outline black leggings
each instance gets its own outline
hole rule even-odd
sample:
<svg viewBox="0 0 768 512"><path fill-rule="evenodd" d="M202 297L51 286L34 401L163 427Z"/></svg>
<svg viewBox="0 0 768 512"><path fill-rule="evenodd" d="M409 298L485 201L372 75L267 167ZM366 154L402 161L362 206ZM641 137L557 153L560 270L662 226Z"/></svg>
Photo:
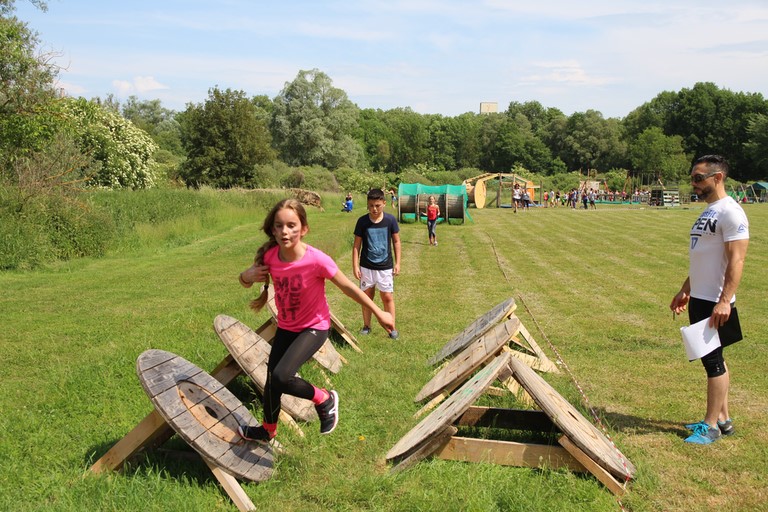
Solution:
<svg viewBox="0 0 768 512"><path fill-rule="evenodd" d="M299 368L315 354L322 346L328 337L329 330L306 329L300 332L293 332L278 328L273 341L268 362L267 376L264 393L264 423L277 423L280 410L281 397L283 393L310 400L314 397L314 387L296 374Z"/></svg>

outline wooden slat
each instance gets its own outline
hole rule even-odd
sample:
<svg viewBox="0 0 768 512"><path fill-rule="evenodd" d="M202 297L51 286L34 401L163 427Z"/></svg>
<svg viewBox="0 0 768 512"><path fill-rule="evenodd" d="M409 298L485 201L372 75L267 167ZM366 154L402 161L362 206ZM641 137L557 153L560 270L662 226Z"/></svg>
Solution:
<svg viewBox="0 0 768 512"><path fill-rule="evenodd" d="M476 339L484 334L504 318L509 315L517 308L513 298L509 298L496 306L480 317L473 322L443 346L443 348L434 356L428 360L427 364L433 365L454 354L462 350Z"/></svg>
<svg viewBox="0 0 768 512"><path fill-rule="evenodd" d="M501 465L538 468L539 467L546 467L554 469L565 468L577 472L582 472L586 471L585 467L567 451L559 446L545 445L460 437L452 437L435 456L445 460L492 463Z"/></svg>

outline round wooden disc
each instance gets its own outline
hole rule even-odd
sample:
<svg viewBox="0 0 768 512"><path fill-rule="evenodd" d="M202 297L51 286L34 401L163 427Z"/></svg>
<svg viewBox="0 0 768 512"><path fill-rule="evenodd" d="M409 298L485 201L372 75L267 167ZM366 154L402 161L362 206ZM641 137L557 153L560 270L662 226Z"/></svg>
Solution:
<svg viewBox="0 0 768 512"><path fill-rule="evenodd" d="M635 466L589 421L541 377L521 361L512 358L509 363L515 378L553 422L571 441L602 467L621 480L634 476Z"/></svg>
<svg viewBox="0 0 768 512"><path fill-rule="evenodd" d="M428 365L433 365L463 349L478 337L484 334L497 323L514 311L516 305L513 298L509 298L496 306L476 320L446 344L438 353L428 360Z"/></svg>
<svg viewBox="0 0 768 512"><path fill-rule="evenodd" d="M497 377L501 370L506 367L511 357L509 353L504 352L477 373L460 388L456 391L402 438L386 455L387 460L406 457L424 442L428 442L430 438L443 430L457 420Z"/></svg>
<svg viewBox="0 0 768 512"><path fill-rule="evenodd" d="M271 347L265 340L246 325L232 317L225 315L218 315L214 320L214 329L225 346L238 364L252 380L263 395L267 375L267 364ZM283 394L281 398L281 406L292 418L304 421L312 421L317 419L316 409L311 401L290 395Z"/></svg>
<svg viewBox="0 0 768 512"><path fill-rule="evenodd" d="M445 389L456 385L472 373L477 368L500 351L519 330L520 320L516 317L498 324L489 331L475 340L438 372L422 389L415 398L415 402L433 398Z"/></svg>
<svg viewBox="0 0 768 512"><path fill-rule="evenodd" d="M137 373L142 386L160 415L193 449L210 462L239 478L255 481L264 481L272 475L274 458L271 447L267 444L245 442L237 433L238 425L257 425L258 423L243 404L217 380L193 364L179 356L165 351L152 349L141 354L137 361Z"/></svg>
<svg viewBox="0 0 768 512"><path fill-rule="evenodd" d="M313 356L316 361L333 373L338 373L342 366L342 358L329 339L327 339L323 345ZM268 297L267 306L276 323L278 315L278 309L276 305L274 290L274 286L268 287Z"/></svg>

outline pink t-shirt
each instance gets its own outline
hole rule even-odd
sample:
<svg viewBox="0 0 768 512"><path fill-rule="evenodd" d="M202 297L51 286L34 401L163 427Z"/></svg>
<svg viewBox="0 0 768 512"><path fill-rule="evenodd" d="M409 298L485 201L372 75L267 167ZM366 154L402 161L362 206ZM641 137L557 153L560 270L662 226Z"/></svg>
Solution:
<svg viewBox="0 0 768 512"><path fill-rule="evenodd" d="M270 248L264 255L264 264L268 266L275 293L275 300L278 311L278 327L293 332L299 332L309 328L324 330L330 329L330 313L325 294L325 280L333 278L338 270L336 263L327 254L307 244L307 250L300 260L292 262L281 261L279 257L279 247Z"/></svg>

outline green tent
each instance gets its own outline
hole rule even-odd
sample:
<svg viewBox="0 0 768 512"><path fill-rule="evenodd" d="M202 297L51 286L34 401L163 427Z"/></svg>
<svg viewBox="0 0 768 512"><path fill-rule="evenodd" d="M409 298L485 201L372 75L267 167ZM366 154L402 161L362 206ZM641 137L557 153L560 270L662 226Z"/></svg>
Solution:
<svg viewBox="0 0 768 512"><path fill-rule="evenodd" d="M438 222L458 223L463 225L465 216L472 221L467 209L468 197L465 185L449 185L431 186L417 183L413 184L401 183L398 188L398 221L403 222L413 222L426 221L425 211L430 197L434 195L441 212Z"/></svg>

